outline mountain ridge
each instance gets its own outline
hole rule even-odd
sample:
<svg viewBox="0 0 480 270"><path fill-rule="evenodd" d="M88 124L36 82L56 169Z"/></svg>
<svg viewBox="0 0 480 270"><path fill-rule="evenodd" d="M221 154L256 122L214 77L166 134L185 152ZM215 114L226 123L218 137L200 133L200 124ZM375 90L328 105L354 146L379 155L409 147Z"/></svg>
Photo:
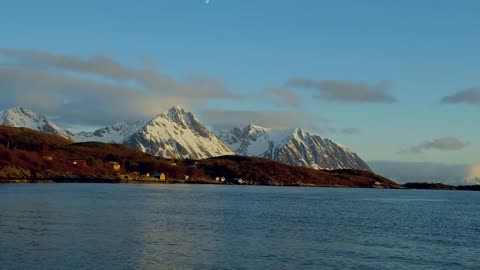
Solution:
<svg viewBox="0 0 480 270"><path fill-rule="evenodd" d="M71 140L73 139L73 134L66 130L61 128L56 124L48 119L45 115L41 113L37 113L27 109L20 107L13 107L13 108L0 112L0 124L13 127L24 127L53 134L58 135L64 138Z"/></svg>
<svg viewBox="0 0 480 270"><path fill-rule="evenodd" d="M245 127L213 132L208 129L193 113L186 111L179 106L175 106L147 121L140 121L130 124L121 122L90 132L79 132L74 134L61 128L42 114L37 113L18 107L10 109L9 117L3 117L9 120L0 122L12 126L28 127L37 130L56 134L77 142L97 141L107 143L122 143L147 153L167 158L184 159L202 159L219 156L230 155L256 156L278 161L294 166L300 166L318 169L350 169L371 170L367 164L357 155L344 146L333 141L297 128L279 130L267 128L252 124Z"/></svg>
<svg viewBox="0 0 480 270"><path fill-rule="evenodd" d="M251 124L241 128L226 129L217 131L217 135L238 154L249 156L258 156L274 160L280 161L293 166L302 166L317 169L352 169L371 170L367 164L356 154L351 151L346 147L331 140L298 128L279 130L271 129Z"/></svg>

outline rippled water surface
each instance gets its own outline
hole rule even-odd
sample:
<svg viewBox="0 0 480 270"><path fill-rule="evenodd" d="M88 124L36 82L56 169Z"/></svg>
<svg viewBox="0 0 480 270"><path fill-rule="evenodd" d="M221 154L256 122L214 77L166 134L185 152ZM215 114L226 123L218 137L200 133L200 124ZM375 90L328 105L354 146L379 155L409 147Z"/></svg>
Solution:
<svg viewBox="0 0 480 270"><path fill-rule="evenodd" d="M15 185L0 185L0 269L480 269L480 192L352 189L192 185L128 185L94 184L19 184Z"/></svg>

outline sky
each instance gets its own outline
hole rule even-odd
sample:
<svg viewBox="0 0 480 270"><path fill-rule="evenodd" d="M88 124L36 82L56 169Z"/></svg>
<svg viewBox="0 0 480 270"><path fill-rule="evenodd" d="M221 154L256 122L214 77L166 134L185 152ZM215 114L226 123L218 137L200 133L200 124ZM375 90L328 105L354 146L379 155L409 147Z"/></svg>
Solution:
<svg viewBox="0 0 480 270"><path fill-rule="evenodd" d="M401 1L365 0L310 1L254 0L74 1L17 1L2 3L0 15L0 109L21 106L49 115L62 125L75 130L90 129L123 121L129 122L152 117L177 104L190 110L211 127L216 128L253 123L273 128L303 128L346 145L367 161L426 162L450 165L480 163L479 125L477 119L480 108L480 71L478 51L480 44L480 1L405 0Z"/></svg>

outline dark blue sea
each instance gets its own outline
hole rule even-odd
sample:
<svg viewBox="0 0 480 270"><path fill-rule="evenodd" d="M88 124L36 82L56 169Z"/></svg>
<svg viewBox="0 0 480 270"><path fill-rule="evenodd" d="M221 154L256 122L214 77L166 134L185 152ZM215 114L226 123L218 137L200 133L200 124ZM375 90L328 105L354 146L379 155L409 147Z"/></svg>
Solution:
<svg viewBox="0 0 480 270"><path fill-rule="evenodd" d="M0 184L0 269L405 269L480 269L480 192L359 189L241 186L187 185L68 184Z"/></svg>

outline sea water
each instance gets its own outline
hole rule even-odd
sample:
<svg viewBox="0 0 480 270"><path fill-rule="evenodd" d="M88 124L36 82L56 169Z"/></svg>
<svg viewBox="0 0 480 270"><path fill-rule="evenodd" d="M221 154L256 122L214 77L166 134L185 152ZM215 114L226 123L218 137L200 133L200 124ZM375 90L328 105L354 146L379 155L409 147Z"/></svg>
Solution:
<svg viewBox="0 0 480 270"><path fill-rule="evenodd" d="M205 185L139 185L117 184L0 184L0 269L436 269L480 269L480 192L423 190L400 190L243 186Z"/></svg>

